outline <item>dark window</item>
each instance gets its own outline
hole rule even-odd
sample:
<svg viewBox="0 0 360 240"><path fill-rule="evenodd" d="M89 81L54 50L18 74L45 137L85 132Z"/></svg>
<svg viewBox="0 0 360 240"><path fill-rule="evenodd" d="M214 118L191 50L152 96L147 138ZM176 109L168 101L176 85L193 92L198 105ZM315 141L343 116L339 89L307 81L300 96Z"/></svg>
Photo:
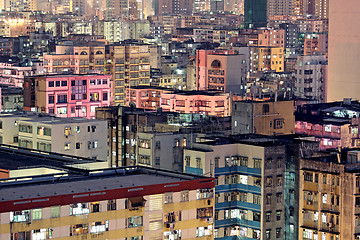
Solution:
<svg viewBox="0 0 360 240"><path fill-rule="evenodd" d="M276 238L281 238L281 228L276 228Z"/></svg>
<svg viewBox="0 0 360 240"><path fill-rule="evenodd" d="M269 104L264 104L263 107L263 113L269 113Z"/></svg>
<svg viewBox="0 0 360 240"><path fill-rule="evenodd" d="M67 95L58 95L57 98L57 103L67 103Z"/></svg>
<svg viewBox="0 0 360 240"><path fill-rule="evenodd" d="M72 80L71 82L71 86L75 86L75 80Z"/></svg>
<svg viewBox="0 0 360 240"><path fill-rule="evenodd" d="M49 99L48 102L49 104L53 104L54 102L54 95L49 95Z"/></svg>
<svg viewBox="0 0 360 240"><path fill-rule="evenodd" d="M49 87L54 87L54 81L49 81Z"/></svg>
<svg viewBox="0 0 360 240"><path fill-rule="evenodd" d="M61 81L61 86L67 86L67 81Z"/></svg>
<svg viewBox="0 0 360 240"><path fill-rule="evenodd" d="M78 142L76 144L76 149L80 149L81 144L82 143Z"/></svg>
<svg viewBox="0 0 360 240"><path fill-rule="evenodd" d="M60 87L60 81L56 81L56 87Z"/></svg>
<svg viewBox="0 0 360 240"><path fill-rule="evenodd" d="M108 94L109 93L105 92L103 94L103 101L107 101L108 99Z"/></svg>

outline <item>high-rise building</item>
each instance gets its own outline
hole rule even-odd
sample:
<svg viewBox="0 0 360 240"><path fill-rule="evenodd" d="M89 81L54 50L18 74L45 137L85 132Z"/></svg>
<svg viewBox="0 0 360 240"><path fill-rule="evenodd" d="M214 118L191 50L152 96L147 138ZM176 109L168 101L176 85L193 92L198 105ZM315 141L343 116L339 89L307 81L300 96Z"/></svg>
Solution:
<svg viewBox="0 0 360 240"><path fill-rule="evenodd" d="M245 27L247 28L251 28L266 27L267 23L267 16L266 18L267 10L267 0L244 0L244 19Z"/></svg>
<svg viewBox="0 0 360 240"><path fill-rule="evenodd" d="M360 39L359 30L354 23L360 21L360 14L354 9L358 9L358 0L351 0L337 1L331 0L329 8L329 23L329 56L327 95L327 101L336 101L348 98L360 99L360 94L358 90L360 87L359 75L357 69L358 65L357 64L360 53Z"/></svg>
<svg viewBox="0 0 360 240"><path fill-rule="evenodd" d="M280 139L268 137L241 135L238 139L230 138L209 138L201 139L192 145L193 149L186 149L184 153L184 172L208 176L215 176L215 238L222 239L297 239L298 233L298 184L298 165L300 157L312 154L318 143L307 141L300 141L289 138Z"/></svg>
<svg viewBox="0 0 360 240"><path fill-rule="evenodd" d="M85 43L77 42L67 45L63 44L56 47L56 54L44 54L44 73L60 73L68 71L81 74L97 72L111 74L113 90L113 100L115 104L125 104L125 88L127 87L150 84L150 58L149 45L140 43L136 41L127 41L108 45L98 42L89 42Z"/></svg>
<svg viewBox="0 0 360 240"><path fill-rule="evenodd" d="M268 19L270 19L277 15L284 16L289 16L293 15L293 1L295 0L267 0L267 15Z"/></svg>

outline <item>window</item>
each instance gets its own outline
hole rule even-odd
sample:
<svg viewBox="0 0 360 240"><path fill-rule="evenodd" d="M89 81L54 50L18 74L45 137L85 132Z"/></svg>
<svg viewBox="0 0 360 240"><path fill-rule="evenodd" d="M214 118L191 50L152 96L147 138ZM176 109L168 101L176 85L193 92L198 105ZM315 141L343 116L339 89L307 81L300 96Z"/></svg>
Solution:
<svg viewBox="0 0 360 240"><path fill-rule="evenodd" d="M207 188L205 189L198 189L197 192L197 199L203 199L212 198L213 196L213 189L211 188Z"/></svg>
<svg viewBox="0 0 360 240"><path fill-rule="evenodd" d="M32 133L32 131L33 127L31 125L27 125L19 124L19 132L28 133Z"/></svg>
<svg viewBox="0 0 360 240"><path fill-rule="evenodd" d="M190 167L190 157L188 156L185 157L185 162L186 166Z"/></svg>
<svg viewBox="0 0 360 240"><path fill-rule="evenodd" d="M60 206L53 206L55 207L51 207L51 218L61 217L60 216Z"/></svg>
<svg viewBox="0 0 360 240"><path fill-rule="evenodd" d="M60 87L61 84L60 81L56 81L56 87Z"/></svg>
<svg viewBox="0 0 360 240"><path fill-rule="evenodd" d="M48 103L50 104L54 104L54 95L49 95L48 98Z"/></svg>
<svg viewBox="0 0 360 240"><path fill-rule="evenodd" d="M107 231L108 231L109 227L108 220L104 221L94 222L90 223L90 233L95 234L101 233Z"/></svg>
<svg viewBox="0 0 360 240"><path fill-rule="evenodd" d="M314 182L313 181L313 173L311 172L305 172L304 175L304 181Z"/></svg>
<svg viewBox="0 0 360 240"><path fill-rule="evenodd" d="M167 192L169 193L165 193L164 198L164 202L165 204L170 203L174 202L173 201L173 193L171 192Z"/></svg>
<svg viewBox="0 0 360 240"><path fill-rule="evenodd" d="M92 213L99 212L100 212L100 206L99 202L92 202L91 205L91 211Z"/></svg>
<svg viewBox="0 0 360 240"><path fill-rule="evenodd" d="M77 215L86 214L90 213L89 204L90 203L74 203L76 204L71 204L70 207L70 215Z"/></svg>
<svg viewBox="0 0 360 240"><path fill-rule="evenodd" d="M48 84L49 87L54 87L54 81L49 81Z"/></svg>
<svg viewBox="0 0 360 240"><path fill-rule="evenodd" d="M271 204L271 200L272 196L271 194L267 194L266 197L266 204Z"/></svg>
<svg viewBox="0 0 360 240"><path fill-rule="evenodd" d="M61 86L67 86L67 81L61 81Z"/></svg>
<svg viewBox="0 0 360 240"><path fill-rule="evenodd" d="M262 106L263 110L263 114L269 113L269 104L265 104Z"/></svg>
<svg viewBox="0 0 360 240"><path fill-rule="evenodd" d="M76 225L71 225L70 228L70 236L80 235L83 234L87 234L88 232L88 224L78 224Z"/></svg>
<svg viewBox="0 0 360 240"><path fill-rule="evenodd" d="M266 161L266 169L271 169L272 163L272 159L270 158L269 157Z"/></svg>
<svg viewBox="0 0 360 240"><path fill-rule="evenodd" d="M279 228L276 228L276 238L281 238L281 230L283 229Z"/></svg>
<svg viewBox="0 0 360 240"><path fill-rule="evenodd" d="M282 129L283 127L284 119L275 119L274 122L274 129Z"/></svg>
<svg viewBox="0 0 360 240"><path fill-rule="evenodd" d="M268 187L272 187L273 185L273 178L271 176L267 176L269 177L266 177L266 186Z"/></svg>
<svg viewBox="0 0 360 240"><path fill-rule="evenodd" d="M51 136L51 128L42 127L38 126L40 127L37 127L37 133L38 135Z"/></svg>
<svg viewBox="0 0 360 240"><path fill-rule="evenodd" d="M261 213L257 212L253 212L253 221L257 221L260 222L261 218Z"/></svg>
<svg viewBox="0 0 360 240"><path fill-rule="evenodd" d="M271 220L271 212L269 211L270 212L266 212L266 222L270 222Z"/></svg>
<svg viewBox="0 0 360 240"><path fill-rule="evenodd" d="M282 186L283 178L282 176L277 176L277 186Z"/></svg>
<svg viewBox="0 0 360 240"><path fill-rule="evenodd" d="M208 207L206 208L197 208L197 219L202 218L206 218L213 217L213 207Z"/></svg>
<svg viewBox="0 0 360 240"><path fill-rule="evenodd" d="M276 220L279 221L281 220L281 215L282 211L281 210L277 210L276 213Z"/></svg>
<svg viewBox="0 0 360 240"><path fill-rule="evenodd" d="M254 157L254 168L261 169L261 159L255 159Z"/></svg>
<svg viewBox="0 0 360 240"><path fill-rule="evenodd" d="M70 143L65 143L64 145L64 149L65 151L70 150Z"/></svg>
<svg viewBox="0 0 360 240"><path fill-rule="evenodd" d="M62 114L67 114L67 107L58 107L57 110L57 114L61 115Z"/></svg>
<svg viewBox="0 0 360 240"><path fill-rule="evenodd" d="M218 157L216 157L215 160L215 168L219 168L219 162L220 158Z"/></svg>
<svg viewBox="0 0 360 240"><path fill-rule="evenodd" d="M127 227L130 228L137 227L141 227L143 224L143 217L141 216L137 216L133 217L127 218Z"/></svg>
<svg viewBox="0 0 360 240"><path fill-rule="evenodd" d="M108 93L107 92L103 92L103 101L107 101L108 99Z"/></svg>
<svg viewBox="0 0 360 240"><path fill-rule="evenodd" d="M325 174L323 174L323 184L327 184L327 175Z"/></svg>
<svg viewBox="0 0 360 240"><path fill-rule="evenodd" d="M281 203L282 201L282 193L277 193L276 195L277 201L277 203Z"/></svg>
<svg viewBox="0 0 360 240"><path fill-rule="evenodd" d="M33 220L37 220L42 219L42 209L33 209L32 212L32 218Z"/></svg>
<svg viewBox="0 0 360 240"><path fill-rule="evenodd" d="M31 220L30 210L24 210L22 211L10 212L10 222L26 222Z"/></svg>
<svg viewBox="0 0 360 240"><path fill-rule="evenodd" d="M261 196L259 195L254 194L253 197L253 203L256 204L260 205L261 203Z"/></svg>
<svg viewBox="0 0 360 240"><path fill-rule="evenodd" d="M265 238L266 236L266 240L270 240L271 238L271 229L267 229L266 231Z"/></svg>
<svg viewBox="0 0 360 240"><path fill-rule="evenodd" d="M108 211L115 210L116 210L116 200L109 200L107 205L107 209Z"/></svg>
<svg viewBox="0 0 360 240"><path fill-rule="evenodd" d="M189 201L189 191L187 190L183 191L181 191L181 202L188 201Z"/></svg>
<svg viewBox="0 0 360 240"><path fill-rule="evenodd" d="M201 164L202 166L201 162L201 158L196 158L196 168L202 168L202 167Z"/></svg>

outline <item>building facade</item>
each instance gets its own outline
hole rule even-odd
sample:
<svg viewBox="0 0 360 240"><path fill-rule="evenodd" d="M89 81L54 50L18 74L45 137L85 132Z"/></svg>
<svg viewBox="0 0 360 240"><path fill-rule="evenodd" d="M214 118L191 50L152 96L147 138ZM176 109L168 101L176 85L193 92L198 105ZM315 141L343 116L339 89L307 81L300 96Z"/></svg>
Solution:
<svg viewBox="0 0 360 240"><path fill-rule="evenodd" d="M95 118L95 108L111 105L112 99L112 93L111 76L109 75L92 74L82 75L45 75L26 78L24 90L24 110L54 114L59 117L78 117Z"/></svg>
<svg viewBox="0 0 360 240"><path fill-rule="evenodd" d="M22 113L5 114L0 114L0 121L1 125L0 134L0 139L2 144L13 145L25 148L35 149L44 151L97 159L107 161L107 125L105 121L95 120L91 120L83 118L58 118L32 113Z"/></svg>
<svg viewBox="0 0 360 240"><path fill-rule="evenodd" d="M158 171L154 174L154 169L137 167L126 170L121 168L103 170L101 175L98 171L86 171L91 177L78 176L74 178L63 174L64 181L58 179L55 184L56 175L50 175L50 180L45 181L39 176L33 176L29 185L11 188L18 194L9 195L8 191L4 189L1 191L2 201L0 213L2 230L0 235L0 239L42 239L51 238L56 239L66 238L71 239L86 238L109 239L192 239L196 237L200 239L213 239L213 211L214 207L213 192L214 184L213 179L187 175L186 177L174 172ZM41 180L41 192L37 185ZM174 181L171 176L175 176L179 179ZM116 171L122 172L122 175L117 175ZM95 184L100 180L102 184ZM26 193L26 197L19 197ZM121 185L115 183L121 181Z"/></svg>

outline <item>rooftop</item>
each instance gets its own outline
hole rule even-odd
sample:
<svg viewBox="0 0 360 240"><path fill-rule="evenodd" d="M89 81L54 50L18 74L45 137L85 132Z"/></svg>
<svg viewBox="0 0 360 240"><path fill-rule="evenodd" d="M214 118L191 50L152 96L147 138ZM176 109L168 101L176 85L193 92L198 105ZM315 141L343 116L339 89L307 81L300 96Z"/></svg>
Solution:
<svg viewBox="0 0 360 240"><path fill-rule="evenodd" d="M0 169L7 170L15 170L28 168L41 167L53 168L56 169L63 168L67 165L74 164L100 162L97 160L80 157L71 156L63 154L55 153L51 153L43 151L23 148L2 144L0 144Z"/></svg>
<svg viewBox="0 0 360 240"><path fill-rule="evenodd" d="M60 124L81 123L89 123L104 122L101 120L91 119L76 117L68 118L64 118L56 117L52 115L44 113L31 112L25 111L16 111L18 112L5 113L1 113L0 115L0 119L5 118L22 118L21 121L27 121L32 123L35 122L51 125Z"/></svg>

